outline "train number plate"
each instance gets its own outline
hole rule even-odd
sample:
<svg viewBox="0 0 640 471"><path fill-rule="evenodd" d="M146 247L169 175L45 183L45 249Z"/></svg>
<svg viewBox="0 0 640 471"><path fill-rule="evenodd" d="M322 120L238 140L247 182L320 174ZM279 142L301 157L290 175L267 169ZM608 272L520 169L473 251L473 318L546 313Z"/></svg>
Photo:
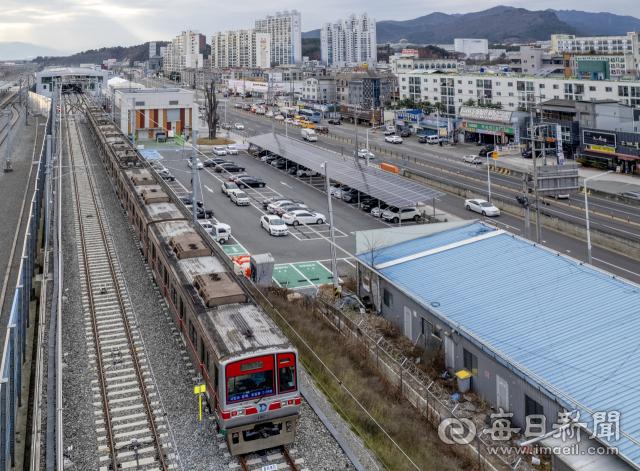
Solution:
<svg viewBox="0 0 640 471"><path fill-rule="evenodd" d="M277 464L271 464L273 465L263 466L261 471L276 471L277 469Z"/></svg>

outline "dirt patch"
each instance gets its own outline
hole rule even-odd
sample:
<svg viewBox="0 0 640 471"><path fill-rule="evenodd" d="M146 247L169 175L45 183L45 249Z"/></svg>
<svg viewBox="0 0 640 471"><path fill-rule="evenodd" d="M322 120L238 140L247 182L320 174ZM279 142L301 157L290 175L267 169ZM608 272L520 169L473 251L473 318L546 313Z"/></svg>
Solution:
<svg viewBox="0 0 640 471"><path fill-rule="evenodd" d="M237 143L234 140L226 138L206 139L208 138L199 138L197 142L198 145L204 145L208 146L213 145L226 145L233 144Z"/></svg>

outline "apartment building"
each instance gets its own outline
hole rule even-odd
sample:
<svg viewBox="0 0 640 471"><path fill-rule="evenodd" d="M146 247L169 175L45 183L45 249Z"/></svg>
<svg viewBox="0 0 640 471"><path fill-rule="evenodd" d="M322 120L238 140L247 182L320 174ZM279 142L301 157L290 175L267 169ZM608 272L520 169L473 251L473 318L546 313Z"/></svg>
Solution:
<svg viewBox="0 0 640 471"><path fill-rule="evenodd" d="M169 74L173 72L178 73L182 72L186 68L202 68L204 57L203 55L206 49L206 37L195 30L188 30L183 32L171 41L164 52L163 66L165 73Z"/></svg>
<svg viewBox="0 0 640 471"><path fill-rule="evenodd" d="M355 14L350 15L346 21L340 20L323 25L321 29L321 61L323 65L340 67L348 65L375 64L377 61L376 18L369 18L366 12L358 18Z"/></svg>
<svg viewBox="0 0 640 471"><path fill-rule="evenodd" d="M270 65L270 35L265 33L258 33L253 29L243 30L221 32L217 32L211 37L212 55L212 63L213 67L255 67L268 68Z"/></svg>
<svg viewBox="0 0 640 471"><path fill-rule="evenodd" d="M397 74L414 70L434 70L438 69L457 70L458 64L457 59L445 59L419 58L419 54L417 50L409 49L404 49L401 55L394 55L389 57L390 72Z"/></svg>
<svg viewBox="0 0 640 471"><path fill-rule="evenodd" d="M336 96L335 92L336 88L336 81L335 77L327 76L318 76L316 77L310 77L305 80L302 85L301 98L314 101L320 104L332 104L336 102Z"/></svg>
<svg viewBox="0 0 640 471"><path fill-rule="evenodd" d="M295 10L290 11L278 12L273 16L268 16L264 19L255 21L255 32L260 33L269 34L270 44L269 54L271 63L277 65L288 65L299 64L302 62L301 33L301 14Z"/></svg>
<svg viewBox="0 0 640 471"><path fill-rule="evenodd" d="M528 110L541 101L556 99L595 101L600 100L614 100L627 105L640 106L640 81L616 81L567 79L548 77L522 77L510 75L444 74L437 71L415 71L398 74L399 99L410 98L416 101L442 102L448 105L447 114L451 117L457 116L461 106L471 99L480 105L499 104L505 110L515 111L519 109Z"/></svg>
<svg viewBox="0 0 640 471"><path fill-rule="evenodd" d="M565 35L563 34L551 35L551 51L560 53L564 52L580 54L591 54L611 56L612 55L621 55L625 57L626 73L635 73L640 63L640 33L636 32L630 32L625 36L609 36L577 37L574 35Z"/></svg>
<svg viewBox="0 0 640 471"><path fill-rule="evenodd" d="M368 70L364 72L341 72L336 75L336 97L338 103L357 105L365 108L378 107L383 106L385 101L389 99L392 88L394 88L394 77L390 74L378 74L373 71Z"/></svg>

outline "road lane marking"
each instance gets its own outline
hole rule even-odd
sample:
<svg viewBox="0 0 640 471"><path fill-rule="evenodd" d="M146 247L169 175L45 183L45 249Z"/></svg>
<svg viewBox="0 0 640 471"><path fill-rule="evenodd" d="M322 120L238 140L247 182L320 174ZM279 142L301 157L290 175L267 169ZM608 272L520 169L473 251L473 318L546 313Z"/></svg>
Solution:
<svg viewBox="0 0 640 471"><path fill-rule="evenodd" d="M595 260L596 260L607 265L609 265L619 269L637 276L640 277L640 274L631 271L618 266L602 260L592 257L594 261Z"/></svg>

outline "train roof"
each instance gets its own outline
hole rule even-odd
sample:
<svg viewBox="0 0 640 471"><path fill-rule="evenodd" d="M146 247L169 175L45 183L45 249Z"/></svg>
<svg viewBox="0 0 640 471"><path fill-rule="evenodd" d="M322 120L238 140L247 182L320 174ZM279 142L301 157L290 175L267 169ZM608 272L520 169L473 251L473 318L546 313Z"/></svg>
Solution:
<svg viewBox="0 0 640 471"><path fill-rule="evenodd" d="M224 306L214 310L210 310L198 316L205 329L204 330L209 337L214 348L218 349L220 340L228 352L218 351L218 355L221 360L225 352L231 357L242 355L255 351L257 353L261 350L276 348L290 349L291 345L289 341L271 318L261 309L251 304L234 304ZM217 340L210 334L217 333Z"/></svg>
<svg viewBox="0 0 640 471"><path fill-rule="evenodd" d="M193 283L196 276L200 275L204 275L212 273L226 273L227 269L217 257L213 256L208 256L209 257L186 258L188 259L178 260L178 264L189 283Z"/></svg>

